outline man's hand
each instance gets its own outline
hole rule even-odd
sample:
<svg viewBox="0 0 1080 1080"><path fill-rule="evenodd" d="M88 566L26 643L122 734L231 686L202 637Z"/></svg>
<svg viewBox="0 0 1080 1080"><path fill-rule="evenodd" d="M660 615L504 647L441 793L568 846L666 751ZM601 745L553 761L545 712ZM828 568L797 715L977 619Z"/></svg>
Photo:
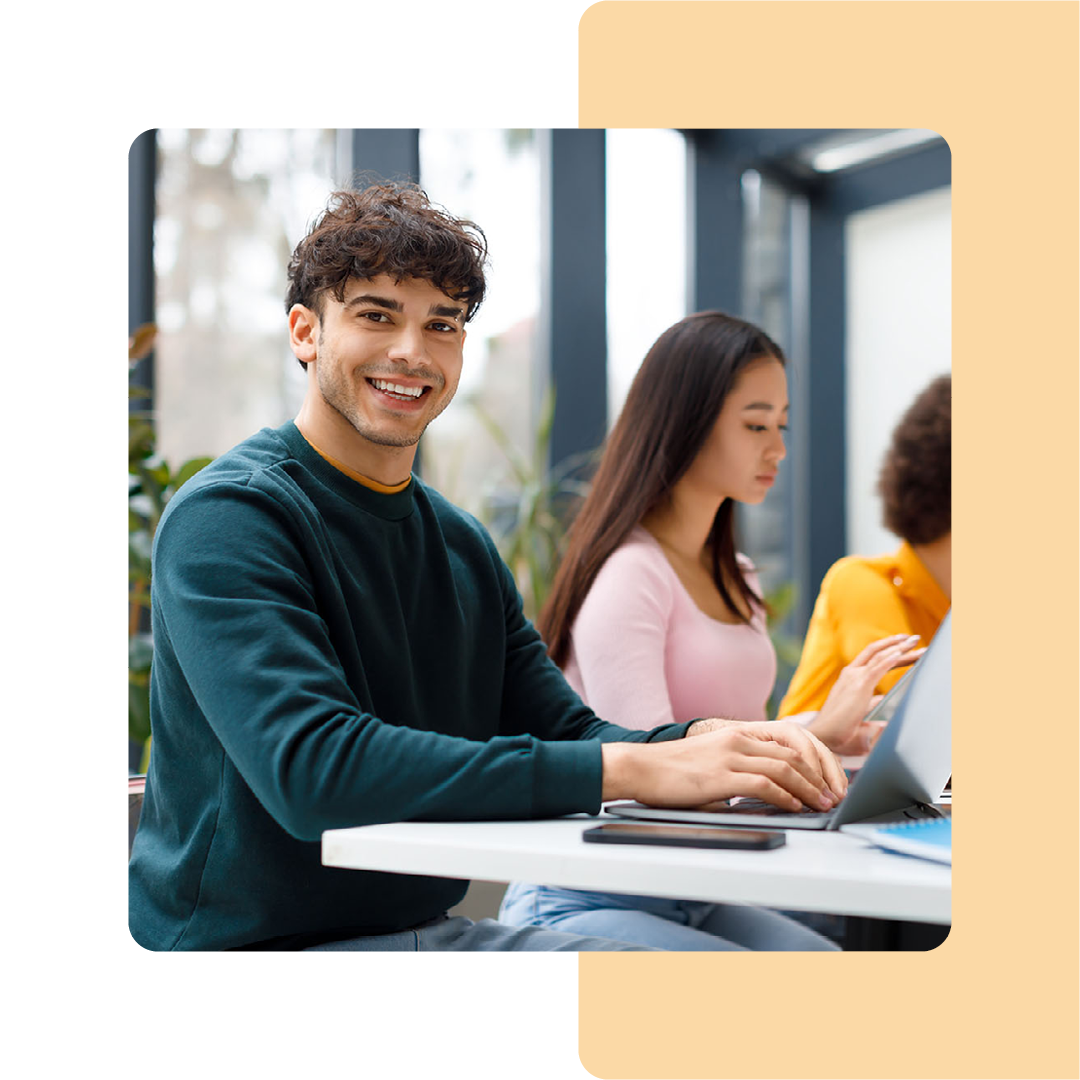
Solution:
<svg viewBox="0 0 1080 1080"><path fill-rule="evenodd" d="M864 717L879 698L873 696L874 688L884 675L893 668L911 664L925 652L925 648L915 648L920 636L899 634L873 642L842 670L827 699L808 729L837 754L863 755L870 750L885 725L879 722L865 722Z"/></svg>
<svg viewBox="0 0 1080 1080"><path fill-rule="evenodd" d="M632 743L604 743L602 800L633 799L650 806L716 809L733 796L751 796L796 813L804 806L828 811L847 791L846 776L833 754L814 736L796 724L784 722L754 722L720 721L717 729L704 731L694 738L650 744Z"/></svg>

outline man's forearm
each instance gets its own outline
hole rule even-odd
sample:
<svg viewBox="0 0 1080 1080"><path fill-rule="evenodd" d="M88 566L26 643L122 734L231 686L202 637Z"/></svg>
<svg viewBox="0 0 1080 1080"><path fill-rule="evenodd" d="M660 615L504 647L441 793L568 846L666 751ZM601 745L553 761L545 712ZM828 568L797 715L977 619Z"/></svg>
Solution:
<svg viewBox="0 0 1080 1080"><path fill-rule="evenodd" d="M602 802L625 799L641 799L643 782L648 782L652 773L665 768L661 758L655 751L660 748L655 744L631 742L614 742L602 744ZM694 727L701 725L697 734L703 734L737 722L702 720L690 725L686 732L687 737L694 733ZM717 724L715 728L706 725ZM662 744L671 747L672 743Z"/></svg>
<svg viewBox="0 0 1080 1080"><path fill-rule="evenodd" d="M706 718L693 721L689 726L686 732L686 737L704 734L710 732L719 730L724 727L745 722L740 720L721 718Z"/></svg>
<svg viewBox="0 0 1080 1080"><path fill-rule="evenodd" d="M642 751L648 752L649 743L623 742L613 742L602 745L602 802L618 799L633 799L638 797L637 790L644 773L655 766L655 758L642 758ZM686 728L684 736L689 737L714 732L733 725L740 725L742 721L718 718L707 718L694 721Z"/></svg>
<svg viewBox="0 0 1080 1080"><path fill-rule="evenodd" d="M636 758L646 744L627 742L604 743L601 749L602 757L602 802L625 799L634 797L634 777L636 769Z"/></svg>

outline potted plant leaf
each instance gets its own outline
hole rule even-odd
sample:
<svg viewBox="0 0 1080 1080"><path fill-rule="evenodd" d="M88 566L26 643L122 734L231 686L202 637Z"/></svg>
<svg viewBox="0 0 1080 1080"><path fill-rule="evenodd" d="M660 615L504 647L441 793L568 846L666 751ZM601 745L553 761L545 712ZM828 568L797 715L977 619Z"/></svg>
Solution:
<svg viewBox="0 0 1080 1080"><path fill-rule="evenodd" d="M169 500L186 481L211 461L211 457L193 457L174 470L158 453L152 411L139 406L149 398L149 391L132 379L138 363L151 352L156 335L156 326L145 324L136 329L129 343L129 742L142 749L137 772L145 772L149 750L150 727L149 712L149 681L153 650L153 641L149 621L152 543L157 524Z"/></svg>

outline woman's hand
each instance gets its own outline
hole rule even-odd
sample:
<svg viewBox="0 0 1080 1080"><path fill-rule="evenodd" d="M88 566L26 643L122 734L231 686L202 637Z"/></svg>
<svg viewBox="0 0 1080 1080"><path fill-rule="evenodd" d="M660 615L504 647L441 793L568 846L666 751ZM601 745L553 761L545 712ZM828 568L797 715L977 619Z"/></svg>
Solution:
<svg viewBox="0 0 1080 1080"><path fill-rule="evenodd" d="M884 726L884 722L866 721L864 717L878 700L872 692L883 676L894 668L911 664L925 652L925 648L915 648L920 636L897 634L871 643L849 664L843 668L826 701L814 720L809 723L808 729L836 754L863 755L869 752Z"/></svg>

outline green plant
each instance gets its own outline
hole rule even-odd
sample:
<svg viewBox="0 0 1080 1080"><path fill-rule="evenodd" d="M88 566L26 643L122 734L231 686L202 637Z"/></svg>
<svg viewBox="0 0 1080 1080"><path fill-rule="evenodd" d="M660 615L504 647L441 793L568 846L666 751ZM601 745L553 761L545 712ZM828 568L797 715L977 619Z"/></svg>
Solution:
<svg viewBox="0 0 1080 1080"><path fill-rule="evenodd" d="M156 326L145 323L137 329L129 343L129 737L133 741L146 746L150 735L149 708L149 680L154 647L149 625L152 543L157 524L169 500L186 481L211 461L210 456L189 459L174 471L156 451L156 435L151 411L134 407L136 402L149 397L149 392L131 380L137 363L148 355L154 345Z"/></svg>
<svg viewBox="0 0 1080 1080"><path fill-rule="evenodd" d="M785 581L766 592L764 597L769 611L768 620L768 629L777 657L777 676L769 703L769 716L775 716L784 692L799 662L803 644L802 638L784 629L783 625L794 608L796 597L796 585L790 581Z"/></svg>
<svg viewBox="0 0 1080 1080"><path fill-rule="evenodd" d="M554 389L550 385L542 401L536 436L530 455L522 454L500 425L477 404L473 406L482 424L505 455L511 471L512 482L495 487L484 500L480 515L494 538L500 553L512 572L522 597L526 616L535 621L545 601L563 552L569 507L588 493L588 483L572 475L595 456L593 452L571 456L551 469L548 464L555 403Z"/></svg>

